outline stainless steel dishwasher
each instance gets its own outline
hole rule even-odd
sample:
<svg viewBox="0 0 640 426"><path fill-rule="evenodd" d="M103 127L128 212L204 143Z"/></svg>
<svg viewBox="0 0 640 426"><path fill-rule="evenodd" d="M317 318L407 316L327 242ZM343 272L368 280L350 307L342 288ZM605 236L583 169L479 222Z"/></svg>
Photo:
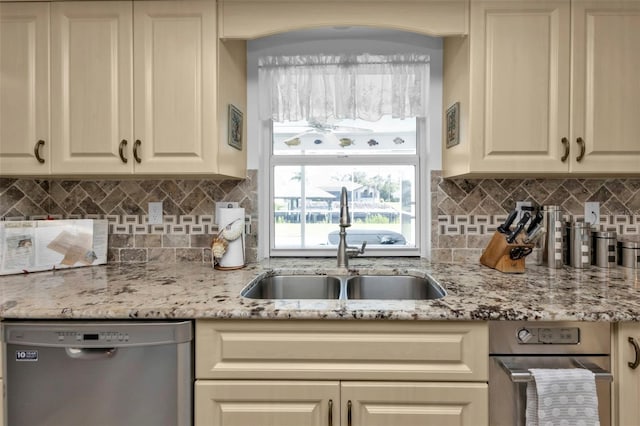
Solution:
<svg viewBox="0 0 640 426"><path fill-rule="evenodd" d="M190 321L172 322L72 322L21 321L3 323L3 327L6 391L5 389L6 424L14 426L30 425L75 426L162 426L186 426L192 424L192 325Z"/></svg>

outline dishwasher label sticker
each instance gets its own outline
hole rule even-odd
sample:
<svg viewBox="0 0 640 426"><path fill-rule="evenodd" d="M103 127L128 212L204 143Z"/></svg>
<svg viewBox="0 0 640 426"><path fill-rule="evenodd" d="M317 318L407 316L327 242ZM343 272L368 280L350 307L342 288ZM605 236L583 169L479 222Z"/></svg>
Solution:
<svg viewBox="0 0 640 426"><path fill-rule="evenodd" d="M24 361L37 362L38 360L38 351L36 350L17 350L16 353L16 361Z"/></svg>

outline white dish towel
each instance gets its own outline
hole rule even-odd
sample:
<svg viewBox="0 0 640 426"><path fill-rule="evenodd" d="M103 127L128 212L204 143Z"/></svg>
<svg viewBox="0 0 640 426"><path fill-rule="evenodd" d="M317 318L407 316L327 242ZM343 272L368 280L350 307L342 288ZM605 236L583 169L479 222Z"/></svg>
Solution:
<svg viewBox="0 0 640 426"><path fill-rule="evenodd" d="M529 369L535 380L528 383L527 389L526 426L599 426L598 405L594 373L588 370L575 368L576 369Z"/></svg>

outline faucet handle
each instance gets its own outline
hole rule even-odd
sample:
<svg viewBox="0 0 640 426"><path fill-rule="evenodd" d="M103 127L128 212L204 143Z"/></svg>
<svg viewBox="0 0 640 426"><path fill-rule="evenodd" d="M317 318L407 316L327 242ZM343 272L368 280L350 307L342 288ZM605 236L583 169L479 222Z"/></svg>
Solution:
<svg viewBox="0 0 640 426"><path fill-rule="evenodd" d="M347 252L348 256L353 257L363 254L364 254L366 245L366 241L363 241L363 242L360 248L354 247L347 247Z"/></svg>

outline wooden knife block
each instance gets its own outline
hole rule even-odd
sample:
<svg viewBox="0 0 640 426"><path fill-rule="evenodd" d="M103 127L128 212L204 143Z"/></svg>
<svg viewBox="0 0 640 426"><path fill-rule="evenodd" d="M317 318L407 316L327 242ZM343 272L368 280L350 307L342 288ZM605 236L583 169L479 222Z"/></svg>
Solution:
<svg viewBox="0 0 640 426"><path fill-rule="evenodd" d="M480 258L480 262L484 265L505 273L521 273L525 272L525 257L513 261L510 257L510 251L514 248L518 247L527 248L534 248L533 244L514 243L510 244L506 242L506 235L496 231Z"/></svg>

